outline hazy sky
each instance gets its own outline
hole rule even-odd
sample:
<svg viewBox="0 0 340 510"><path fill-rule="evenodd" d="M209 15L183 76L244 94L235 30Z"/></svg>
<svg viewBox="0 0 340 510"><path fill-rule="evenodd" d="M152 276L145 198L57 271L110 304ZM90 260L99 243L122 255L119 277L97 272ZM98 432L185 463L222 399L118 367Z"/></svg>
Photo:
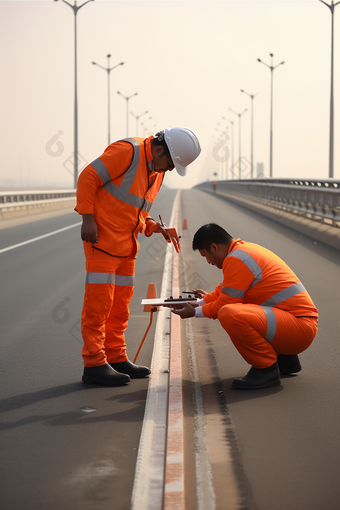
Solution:
<svg viewBox="0 0 340 510"><path fill-rule="evenodd" d="M103 152L107 144L107 73L90 63L94 61L106 67L108 53L112 54L111 65L126 62L111 72L111 142L126 136L126 101L116 93L119 89L126 96L139 92L130 101L130 110L138 115L149 110L139 121L146 124L146 137L167 126L183 125L194 129L201 143L202 153L184 178L169 172L165 181L169 187L190 187L221 172L222 164L215 160L225 155L223 149L216 154L214 148L223 137L215 128L223 130L228 125L221 116L234 120L235 161L238 156L238 118L229 108L239 112L249 108L242 118L242 158L250 161L250 98L239 90L260 94L254 100L254 163L263 162L265 175L269 173L270 71L257 58L270 64L270 53L274 53L274 64L286 61L274 71L274 177L328 178L331 16L330 10L317 0L289 1L115 1L94 0L78 11L78 72L79 152L84 162L91 162ZM0 1L1 72L1 163L0 186L73 187L71 156L73 152L74 59L74 17L72 9L61 1L43 0L39 1ZM340 4L335 10L335 178L340 179L340 57ZM129 136L136 136L136 120L130 115ZM145 133L140 125L139 136Z"/></svg>

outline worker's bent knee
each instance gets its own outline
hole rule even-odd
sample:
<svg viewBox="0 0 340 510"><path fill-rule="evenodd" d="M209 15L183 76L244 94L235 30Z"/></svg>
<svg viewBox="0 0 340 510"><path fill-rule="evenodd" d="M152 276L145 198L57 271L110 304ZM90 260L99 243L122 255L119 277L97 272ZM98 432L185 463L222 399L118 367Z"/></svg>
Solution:
<svg viewBox="0 0 340 510"><path fill-rule="evenodd" d="M235 310L233 310L233 305L224 305L218 312L218 319L224 329L228 330L228 326L229 326L234 322L235 316Z"/></svg>
<svg viewBox="0 0 340 510"><path fill-rule="evenodd" d="M228 320L231 316L231 309L230 311L231 306L230 305L226 305L224 306L218 310L218 314L217 314L219 322L224 321L228 321Z"/></svg>
<svg viewBox="0 0 340 510"><path fill-rule="evenodd" d="M243 330L243 328L248 328L251 322L251 314L249 310L246 306L241 303L226 305L221 308L218 312L218 318L220 322L222 327L230 334L236 331Z"/></svg>

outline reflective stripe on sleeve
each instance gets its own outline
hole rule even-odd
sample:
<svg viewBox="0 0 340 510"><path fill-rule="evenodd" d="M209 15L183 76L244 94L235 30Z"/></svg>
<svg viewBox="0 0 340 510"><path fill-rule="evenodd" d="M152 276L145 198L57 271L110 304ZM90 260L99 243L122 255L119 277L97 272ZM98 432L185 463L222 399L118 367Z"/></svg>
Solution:
<svg viewBox="0 0 340 510"><path fill-rule="evenodd" d="M113 273L90 272L89 272L86 275L86 284L115 284L115 279L116 275Z"/></svg>
<svg viewBox="0 0 340 510"><path fill-rule="evenodd" d="M222 292L223 292L229 296L235 298L242 298L245 296L246 292L246 291L230 287L222 287Z"/></svg>
<svg viewBox="0 0 340 510"><path fill-rule="evenodd" d="M267 328L265 336L265 339L270 343L271 343L275 336L277 327L276 318L275 314L272 308L267 306L263 306L261 305L266 315L267 323Z"/></svg>
<svg viewBox="0 0 340 510"><path fill-rule="evenodd" d="M255 286L262 278L262 271L260 267L253 257L246 252L245 252L241 250L234 250L229 253L228 257L233 256L240 259L248 268L252 273L254 276L254 280L250 286L248 287L251 288Z"/></svg>
<svg viewBox="0 0 340 510"><path fill-rule="evenodd" d="M291 297L292 297L306 290L302 283L301 282L297 282L276 294L272 296L267 300L265 302L261 303L261 306L268 306L272 307Z"/></svg>
<svg viewBox="0 0 340 510"><path fill-rule="evenodd" d="M104 184L111 180L111 177L106 167L100 158L95 159L91 164L94 169Z"/></svg>
<svg viewBox="0 0 340 510"><path fill-rule="evenodd" d="M117 286L134 286L134 278L136 278L132 275L133 276L128 276L116 275L115 284Z"/></svg>

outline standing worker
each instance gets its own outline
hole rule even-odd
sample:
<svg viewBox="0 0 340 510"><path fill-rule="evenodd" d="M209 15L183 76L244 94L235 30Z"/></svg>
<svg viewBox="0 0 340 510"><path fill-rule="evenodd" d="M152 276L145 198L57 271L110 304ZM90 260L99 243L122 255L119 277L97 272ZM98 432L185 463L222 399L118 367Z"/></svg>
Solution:
<svg viewBox="0 0 340 510"><path fill-rule="evenodd" d="M129 316L129 305L133 294L135 260L139 251L138 234L143 233L148 237L158 231L166 237L159 224L149 216L149 212L161 186L166 171L174 169L183 177L186 173L186 167L196 159L201 150L197 137L190 129L183 127L169 127L155 135L147 138L129 138L110 144L102 155L85 168L79 177L77 187L77 201L76 210L83 218L81 231L86 261L86 283L81 327L84 344L82 352L85 367L82 379L84 383L95 383L112 386L124 384L135 378L145 377L150 374L149 368L135 365L127 359L124 331L127 327Z"/></svg>
<svg viewBox="0 0 340 510"><path fill-rule="evenodd" d="M305 288L298 278L282 259L264 247L238 239L234 239L221 227L215 224L208 224L201 227L196 233L193 240L193 250L198 250L207 262L223 270L223 282L212 292L208 294L201 290L194 291L196 296L202 298L196 307L186 304L177 307L171 311L185 318L196 316L218 319L241 355L252 367L245 377L236 379L231 383L233 389L257 389L280 385L280 375L286 375L300 371L301 367L298 355L309 347L317 334L318 324L318 311Z"/></svg>

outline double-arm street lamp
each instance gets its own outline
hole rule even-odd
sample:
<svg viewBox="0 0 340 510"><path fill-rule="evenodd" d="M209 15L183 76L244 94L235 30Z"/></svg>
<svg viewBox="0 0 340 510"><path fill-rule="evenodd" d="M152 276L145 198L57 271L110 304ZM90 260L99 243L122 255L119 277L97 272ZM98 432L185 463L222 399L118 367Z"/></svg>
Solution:
<svg viewBox="0 0 340 510"><path fill-rule="evenodd" d="M129 113L134 116L136 119L136 135L138 138L138 133L139 121L140 117L141 117L149 112L147 111L146 111L139 115L136 115L132 112Z"/></svg>
<svg viewBox="0 0 340 510"><path fill-rule="evenodd" d="M231 124L231 150L232 168L234 164L234 121L232 121L224 117L221 118L224 120L225 120ZM233 175L232 173L232 177L233 179Z"/></svg>
<svg viewBox="0 0 340 510"><path fill-rule="evenodd" d="M253 178L253 173L254 175L253 168L254 170L253 157L253 99L259 94L252 95L245 91L246 90L241 89L241 93L242 92L248 95L251 99L251 178Z"/></svg>
<svg viewBox="0 0 340 510"><path fill-rule="evenodd" d="M241 166L242 168L241 161L241 118L243 114L248 110L246 108L243 112L239 113L236 112L230 108L229 109L230 111L237 115L238 115L239 119L239 159L238 157L239 165L239 179L241 179Z"/></svg>
<svg viewBox="0 0 340 510"><path fill-rule="evenodd" d="M137 92L129 96L126 96L121 93L122 92L117 91L117 95L118 94L123 97L126 101L126 137L130 136L129 135L129 115L128 104L130 99L134 96L138 95L138 93Z"/></svg>
<svg viewBox="0 0 340 510"><path fill-rule="evenodd" d="M273 59L274 55L270 52L271 60L271 65L269 65L264 62L261 59L257 58L258 62L262 63L268 67L271 71L271 99L270 120L270 177L273 177L273 72L276 68L285 63L284 61L281 62L275 66L273 64Z"/></svg>
<svg viewBox="0 0 340 510"><path fill-rule="evenodd" d="M110 59L111 55L109 54L107 55L108 61L108 65L106 68L100 65L95 62L92 62L92 64L97 66L106 71L108 76L108 145L110 145L110 72L114 69L119 66L124 65L124 62L120 62L120 63L110 68Z"/></svg>
<svg viewBox="0 0 340 510"><path fill-rule="evenodd" d="M74 48L75 78L74 82L75 84L75 88L74 111L74 190L77 186L78 174L78 116L77 93L77 12L85 5L90 2L95 0L88 0L78 7L76 0L74 1L74 5L71 5L67 0L61 0L65 3L70 6L73 11L74 15Z"/></svg>
<svg viewBox="0 0 340 510"><path fill-rule="evenodd" d="M147 133L150 129L148 128L146 124L148 123L146 122L152 119L152 116L150 116L147 120L142 123L141 124L143 131L143 135L145 139Z"/></svg>
<svg viewBox="0 0 340 510"><path fill-rule="evenodd" d="M329 178L334 178L334 103L333 90L334 78L333 74L334 62L334 12L335 8L340 2L340 1L334 4L333 0L331 2L331 6L322 0L319 0L324 4L330 9L331 13L331 24L332 28L331 33L331 81L330 104L330 130L329 153Z"/></svg>
<svg viewBox="0 0 340 510"><path fill-rule="evenodd" d="M225 152L225 156L220 158L221 166L221 180L228 180L228 161L229 157L228 152L229 150L226 143L226 145L227 146L223 145ZM228 134L228 132L229 126L225 126L227 127L221 129L219 128L215 128L215 131L218 131L219 135L218 134L219 138L221 135L225 137L225 141L227 142L230 138ZM221 144L221 140L220 138L218 145L220 146ZM221 127L221 125L218 121L217 125ZM224 162L225 164L225 170L224 167ZM227 150L225 150L225 148L227 148Z"/></svg>

